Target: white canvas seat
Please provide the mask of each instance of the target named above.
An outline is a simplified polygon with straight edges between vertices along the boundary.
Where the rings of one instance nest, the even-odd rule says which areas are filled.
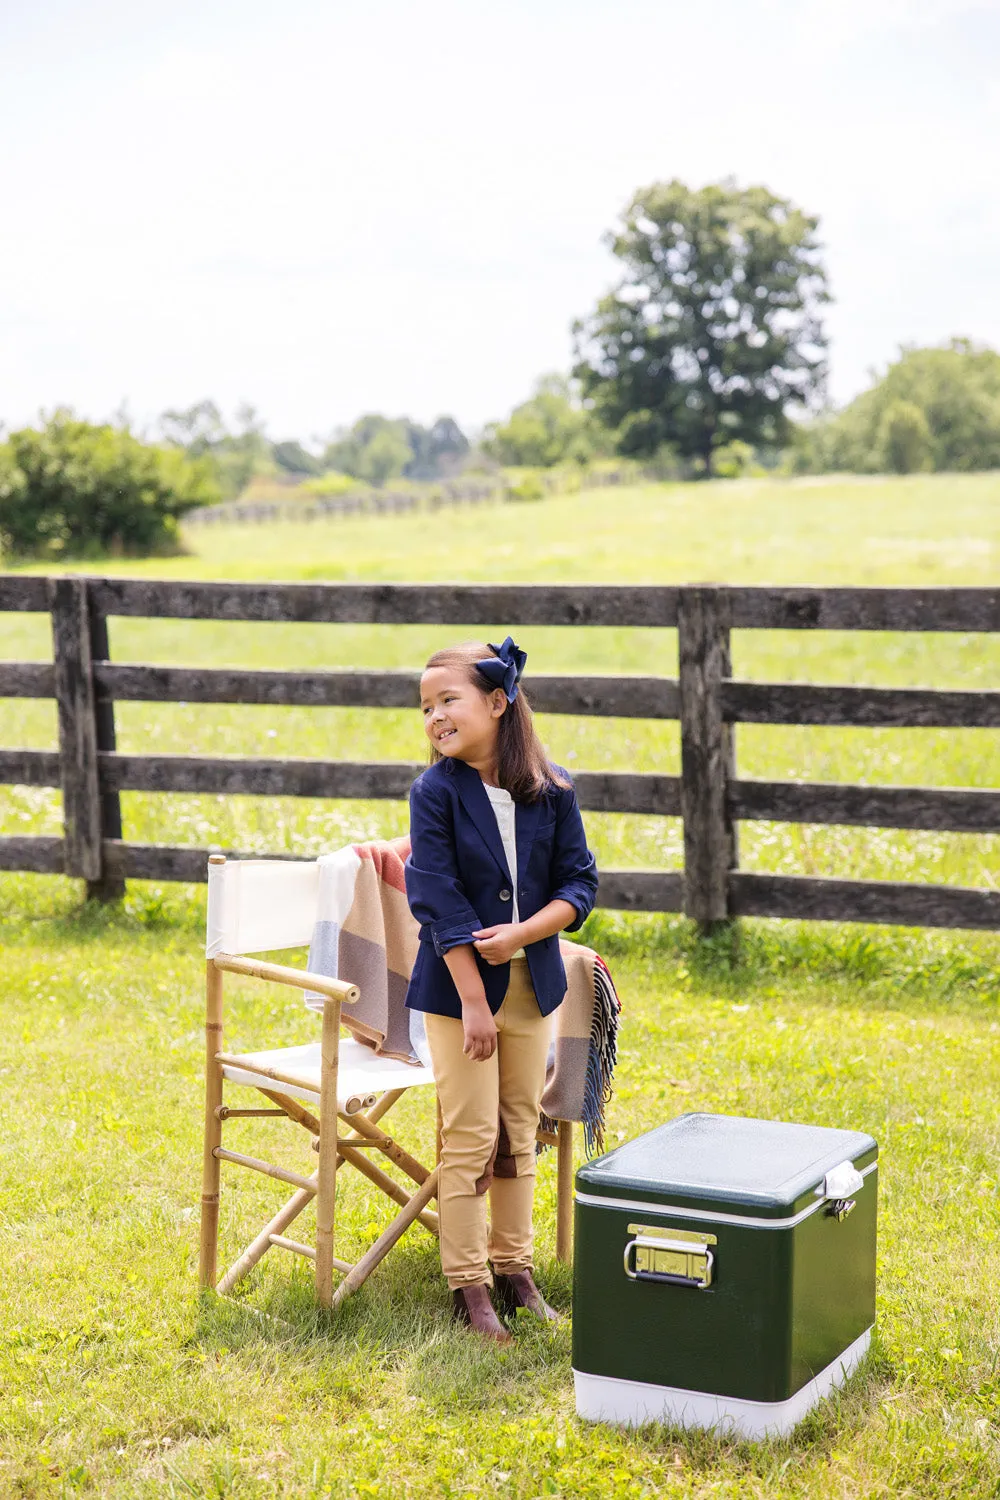
[[[353,1038],[340,1037],[337,1106],[339,1113],[350,1115],[372,1108],[380,1095],[387,1091],[434,1083],[433,1073],[424,1066],[415,1066],[394,1058],[378,1055],[369,1047]],[[230,1082],[260,1088],[261,1070],[266,1074],[282,1073],[282,1088],[293,1097],[307,1103],[320,1104],[322,1050],[320,1041],[304,1045],[236,1055],[233,1062],[223,1065],[223,1076]]]

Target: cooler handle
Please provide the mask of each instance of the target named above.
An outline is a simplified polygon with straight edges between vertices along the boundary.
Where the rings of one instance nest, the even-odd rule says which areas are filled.
[[[685,1286],[704,1290],[712,1284],[715,1258],[710,1246],[717,1242],[715,1236],[659,1229],[655,1227],[629,1224],[628,1231],[635,1236],[626,1245],[623,1258],[625,1274],[629,1280]]]

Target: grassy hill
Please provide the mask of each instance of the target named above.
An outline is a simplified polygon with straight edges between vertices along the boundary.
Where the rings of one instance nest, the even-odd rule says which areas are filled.
[[[868,1368],[784,1443],[753,1445],[651,1427],[633,1434],[578,1423],[573,1413],[569,1330],[521,1329],[511,1352],[488,1351],[451,1328],[434,1246],[419,1228],[332,1325],[314,1314],[306,1269],[275,1251],[232,1304],[199,1303],[194,1291],[200,1148],[203,892],[135,883],[120,909],[80,909],[78,889],[62,879],[0,875],[4,1120],[0,1165],[0,1402],[0,1495],[20,1496],[419,1497],[621,1497],[910,1497],[995,1496],[1000,1463],[998,1143],[1000,936],[747,922],[739,952],[696,942],[681,919],[595,915],[584,934],[611,962],[625,1005],[611,1126],[612,1144],[689,1109],[866,1128],[882,1145],[878,1340]],[[995,584],[1000,578],[1000,476],[736,483],[601,491],[521,505],[309,524],[190,531],[188,557],[90,570],[210,578],[917,584]],[[423,755],[418,716],[406,712],[118,705],[122,749],[413,759]],[[744,775],[941,785],[1000,785],[997,734],[984,731],[862,731],[740,727],[737,760]],[[735,672],[745,678],[995,688],[1000,681],[998,638],[743,632],[735,637]],[[268,666],[418,665],[441,640],[440,630],[113,620],[115,660]],[[128,837],[310,853],[404,825],[402,805],[126,795]],[[747,823],[740,830],[744,868],[996,884],[1000,839]],[[521,631],[532,671],[675,672],[673,631]],[[540,726],[553,754],[574,768],[678,769],[677,725],[545,718]],[[676,820],[587,816],[597,858],[606,865],[679,865]],[[301,1009],[248,983],[232,986],[227,1039],[236,1047],[302,1039],[310,1024]],[[230,1258],[278,1200],[276,1185],[235,1170],[224,1176],[223,1258]],[[59,831],[58,798],[43,790],[0,788],[0,833]],[[539,1274],[557,1305],[570,1308],[570,1277],[554,1263],[554,1168],[543,1160],[538,1197]],[[55,745],[53,706],[10,701],[0,715],[0,745]],[[0,616],[0,658],[43,659],[51,652],[45,618]],[[339,1254],[366,1244],[377,1204],[357,1179],[338,1210]],[[434,1125],[429,1103],[410,1101],[407,1120],[429,1150]],[[234,1149],[268,1154],[256,1132],[232,1122]]]

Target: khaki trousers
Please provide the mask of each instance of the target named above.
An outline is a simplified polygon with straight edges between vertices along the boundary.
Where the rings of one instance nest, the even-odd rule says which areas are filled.
[[[451,1288],[491,1282],[487,1259],[499,1275],[532,1269],[533,1235],[532,1215],[539,1104],[544,1085],[553,1018],[540,1015],[525,957],[512,959],[508,991],[495,1019],[498,1035],[496,1051],[489,1060],[473,1061],[464,1055],[462,1021],[426,1013],[426,1029],[442,1114],[442,1146],[438,1204],[442,1269]],[[498,1169],[514,1175],[492,1175],[501,1134],[506,1137]],[[486,1234],[486,1186],[489,1190],[491,1226]]]

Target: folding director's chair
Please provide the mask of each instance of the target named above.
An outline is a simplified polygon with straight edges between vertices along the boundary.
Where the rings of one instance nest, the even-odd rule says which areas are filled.
[[[437,1193],[438,1166],[426,1167],[381,1128],[380,1122],[408,1088],[434,1086],[430,1069],[377,1055],[370,1047],[340,1034],[342,1006],[357,1001],[360,992],[350,982],[252,958],[248,954],[309,945],[315,925],[319,882],[318,863],[268,860],[231,861],[214,854],[209,861],[206,1000],[206,1089],[199,1283],[224,1295],[274,1246],[314,1259],[317,1299],[334,1307],[359,1287],[416,1219],[436,1236],[439,1220],[430,1205]],[[223,980],[227,971],[323,995],[321,1040],[297,1046],[240,1054],[226,1053],[223,1043]],[[220,1279],[216,1276],[222,1161],[265,1174],[296,1189]],[[352,1166],[396,1203],[399,1211],[366,1253],[353,1265],[334,1255],[336,1187],[340,1167]],[[223,1124],[227,1119],[283,1115],[312,1135],[318,1168],[308,1176],[222,1146]],[[571,1237],[572,1123],[560,1120],[555,1136],[539,1132],[539,1139],[558,1148],[557,1258],[569,1260]],[[286,1230],[314,1199],[316,1204],[315,1246],[287,1237]],[[270,1107],[232,1107],[222,1101],[225,1083],[256,1089]],[[405,1186],[371,1159],[379,1152],[409,1180]],[[334,1290],[334,1271],[343,1276]]]

